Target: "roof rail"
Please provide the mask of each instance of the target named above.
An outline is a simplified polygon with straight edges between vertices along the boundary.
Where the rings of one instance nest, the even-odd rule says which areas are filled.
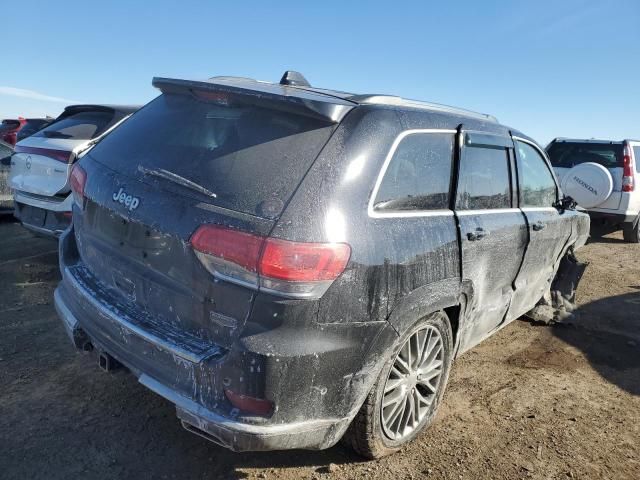
[[[477,112],[456,107],[434,103],[407,99],[398,96],[386,95],[355,95],[349,99],[360,104],[369,104],[382,105],[399,106],[435,110],[450,113],[461,114],[467,116],[498,123],[497,118],[491,115]]]

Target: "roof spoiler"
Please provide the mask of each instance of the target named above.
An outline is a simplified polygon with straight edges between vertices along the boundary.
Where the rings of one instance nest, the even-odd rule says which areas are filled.
[[[351,109],[355,107],[356,103],[329,95],[298,88],[292,85],[275,84],[236,77],[214,77],[208,80],[201,81],[154,77],[151,84],[165,93],[193,93],[197,91],[212,92],[245,98],[253,104],[306,116],[334,123],[339,123]]]

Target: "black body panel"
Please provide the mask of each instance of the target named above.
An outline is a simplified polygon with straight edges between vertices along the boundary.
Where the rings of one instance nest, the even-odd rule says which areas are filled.
[[[289,179],[296,181],[270,216],[226,206],[157,177],[141,174],[135,164],[111,169],[108,162],[96,161],[109,139],[79,160],[86,175],[84,208],[74,204],[74,225],[61,237],[60,258],[63,280],[56,293],[56,307],[77,347],[88,341],[128,367],[143,384],[175,403],[186,428],[234,450],[267,450],[281,448],[326,448],[337,442],[359,409],[400,336],[421,318],[441,309],[448,313],[457,352],[463,352],[534,305],[567,248],[584,244],[588,230],[588,216],[575,212],[521,210],[510,130],[487,117],[440,109],[365,101],[354,96],[291,85],[256,86],[254,81],[219,77],[206,83],[156,78],[155,84],[171,95],[192,95],[194,89],[203,89],[215,96],[221,93],[254,98],[256,103],[327,122],[332,126],[321,146],[307,145],[314,157]],[[232,278],[215,277],[194,250],[191,237],[201,225],[216,225],[257,238],[298,244],[349,244],[350,256],[346,266],[319,298],[301,299]],[[438,210],[380,212],[373,207],[373,197],[389,165],[395,161],[395,148],[407,133],[451,135],[451,171],[449,203]],[[468,149],[501,149],[508,182],[505,191],[494,197],[473,191],[460,169]],[[272,403],[270,414],[255,414],[235,407],[227,392]],[[477,208],[481,202],[503,202],[499,208]],[[532,225],[541,222],[548,228],[534,231]]]

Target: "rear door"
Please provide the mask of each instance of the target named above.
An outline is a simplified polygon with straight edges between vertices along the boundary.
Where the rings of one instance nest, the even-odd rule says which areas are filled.
[[[521,265],[528,238],[526,223],[522,213],[514,204],[514,187],[511,170],[513,151],[513,144],[510,137],[466,132],[460,160],[456,199],[456,214],[460,228],[462,259],[462,278],[473,283],[473,297],[468,308],[468,326],[463,335],[464,349],[470,348],[487,336],[501,324],[509,308],[513,293],[513,284]]]
[[[510,319],[517,318],[531,309],[544,294],[553,278],[555,265],[566,246],[571,234],[571,220],[559,212],[554,206],[559,198],[559,191],[550,167],[544,155],[537,145],[525,139],[514,137],[517,165],[517,174],[519,189],[519,206],[526,217],[529,236],[529,242],[521,269],[515,283],[516,288],[509,316]]]

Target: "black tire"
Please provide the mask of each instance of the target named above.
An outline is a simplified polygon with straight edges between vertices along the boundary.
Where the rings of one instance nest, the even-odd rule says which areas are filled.
[[[344,436],[343,441],[361,455],[370,459],[376,459],[396,452],[424,431],[432,423],[442,399],[446,386],[452,359],[453,343],[452,334],[449,320],[444,312],[439,311],[420,320],[398,338],[390,356],[381,371],[377,380],[358,413],[352,422]],[[386,434],[382,425],[382,401],[385,387],[393,365],[400,351],[414,334],[428,326],[435,327],[440,335],[442,342],[442,370],[433,399],[424,416],[412,433],[399,440],[393,440]]]
[[[640,220],[637,218],[634,224],[625,224],[623,227],[623,237],[624,241],[631,243],[640,243]]]

